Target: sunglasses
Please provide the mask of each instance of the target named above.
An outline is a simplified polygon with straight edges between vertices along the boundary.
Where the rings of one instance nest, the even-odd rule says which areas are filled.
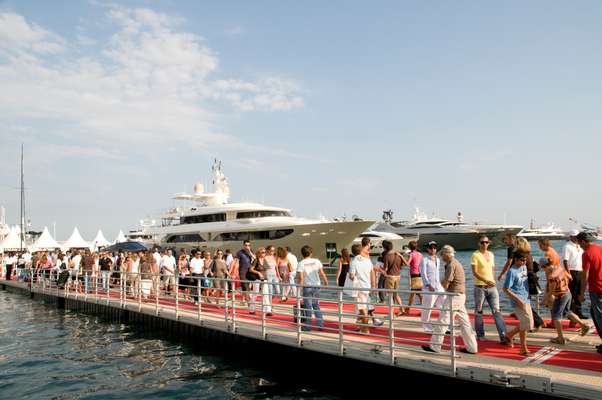
[[[525,258],[519,258],[518,261],[522,261],[525,262],[528,260]]]
[[[488,244],[491,242],[487,241],[481,241],[480,244],[485,245],[483,244]]]

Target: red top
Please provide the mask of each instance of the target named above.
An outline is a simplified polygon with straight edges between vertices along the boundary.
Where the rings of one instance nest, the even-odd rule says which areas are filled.
[[[588,282],[589,288],[589,292],[598,293],[602,293],[602,247],[591,243],[587,250],[585,250],[582,256],[583,271],[589,270]]]

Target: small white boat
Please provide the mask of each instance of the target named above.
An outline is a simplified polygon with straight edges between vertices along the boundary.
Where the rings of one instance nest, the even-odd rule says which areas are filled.
[[[560,228],[556,226],[552,223],[548,223],[547,225],[539,227],[535,227],[532,220],[529,228],[525,228],[518,233],[516,236],[526,238],[527,240],[534,241],[540,239],[560,240],[567,238],[567,233]]]
[[[394,233],[370,230],[362,233],[353,241],[353,244],[361,244],[362,239],[366,237],[371,239],[370,254],[371,256],[376,257],[380,256],[384,250],[382,244],[386,239],[392,243],[394,251],[402,252],[404,246],[407,246],[410,241],[414,240],[418,241],[418,236],[405,237]]]

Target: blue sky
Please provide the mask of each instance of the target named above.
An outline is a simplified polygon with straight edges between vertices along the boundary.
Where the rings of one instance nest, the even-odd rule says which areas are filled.
[[[17,223],[19,199],[18,153],[21,141],[26,146],[27,211],[36,230],[57,221],[57,237],[64,240],[75,224],[89,240],[100,227],[111,240],[119,229],[132,229],[140,218],[172,205],[171,194],[191,190],[194,181],[208,182],[212,157],[222,159],[235,200],[253,200],[291,208],[295,214],[309,217],[351,215],[379,219],[383,208],[392,208],[398,218],[409,217],[414,206],[451,218],[460,209],[469,221],[508,222],[523,224],[554,222],[569,228],[569,218],[601,225],[598,151],[601,147],[602,59],[601,3],[597,2],[371,2],[186,2],[182,1],[80,2],[19,1],[0,1],[0,169],[0,201],[7,209],[9,223]]]

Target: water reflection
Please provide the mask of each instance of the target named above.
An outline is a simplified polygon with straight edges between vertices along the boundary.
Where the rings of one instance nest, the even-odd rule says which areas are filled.
[[[217,355],[194,352],[186,346],[161,339],[149,332],[118,323],[109,323],[96,316],[61,310],[17,294],[0,292],[0,363],[0,398],[92,399],[137,398],[151,399],[156,398],[250,399],[255,398],[333,398],[309,391],[298,385],[273,383],[269,372],[251,367],[243,360],[233,360]]]

